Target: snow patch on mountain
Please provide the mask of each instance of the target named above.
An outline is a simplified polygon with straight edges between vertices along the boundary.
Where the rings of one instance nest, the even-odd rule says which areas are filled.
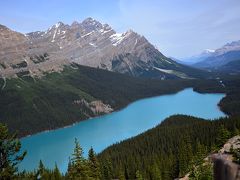
[[[95,32],[93,31],[90,32],[80,37],[82,37],[83,38],[88,36],[92,34],[93,33]]]
[[[118,33],[111,35],[110,38],[111,41],[113,46],[116,46],[122,42],[122,41],[125,37],[123,33]]]
[[[181,72],[173,70],[168,69],[164,69],[156,67],[152,67],[157,70],[165,73],[174,75],[181,78],[185,79],[189,78],[187,75]]]
[[[165,73],[172,74],[175,72],[172,70],[164,69],[156,67],[152,67],[155,69]]]
[[[57,28],[54,32],[53,38],[51,42],[54,42],[55,41],[55,37],[57,32]]]
[[[214,53],[216,51],[212,49],[207,49],[203,52],[206,53]]]
[[[93,43],[90,43],[88,44],[96,48],[97,47],[99,47],[97,45]]]
[[[55,23],[55,27],[58,28],[61,24],[59,21],[56,25]]]

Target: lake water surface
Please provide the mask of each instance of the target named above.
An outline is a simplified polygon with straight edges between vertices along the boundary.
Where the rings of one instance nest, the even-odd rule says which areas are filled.
[[[41,133],[21,139],[22,145],[22,149],[27,150],[27,156],[21,164],[20,169],[32,170],[37,168],[40,158],[43,162],[45,166],[53,168],[56,161],[59,168],[62,172],[66,172],[68,161],[68,157],[72,154],[74,146],[74,138],[78,139],[85,153],[87,154],[88,149],[92,146],[96,152],[99,152],[108,146],[119,141],[135,136],[159,124],[163,120],[168,117],[175,114],[181,114],[190,115],[203,118],[212,119],[225,116],[223,112],[220,111],[217,105],[221,99],[226,95],[222,94],[199,94],[190,88],[171,95],[166,95],[139,100],[129,105],[125,108],[119,111],[103,116],[94,118],[84,121],[78,123],[73,126],[52,131]]]

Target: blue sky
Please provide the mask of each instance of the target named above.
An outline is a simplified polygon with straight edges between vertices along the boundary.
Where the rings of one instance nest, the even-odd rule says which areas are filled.
[[[215,49],[229,42],[240,39],[240,0],[6,0],[0,1],[0,23],[20,32],[28,32],[40,30],[44,30],[59,21],[70,24],[75,20],[81,21],[88,17],[92,17],[100,22],[107,23],[117,31],[122,32],[131,29],[143,35],[163,53],[168,56],[179,58],[185,57],[200,53],[203,49]]]

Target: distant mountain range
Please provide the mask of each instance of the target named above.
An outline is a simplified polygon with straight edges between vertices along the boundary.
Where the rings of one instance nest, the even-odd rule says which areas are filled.
[[[215,52],[215,50],[207,49],[205,50],[201,53],[200,54],[189,57],[179,60],[178,61],[183,64],[191,65],[202,61],[209,57],[210,56]]]
[[[62,71],[64,66],[76,63],[81,65],[93,67],[126,74],[139,77],[159,78],[163,79],[168,78],[193,78],[205,76],[205,72],[180,64],[165,56],[160,52],[144,37],[131,30],[124,33],[118,33],[107,24],[103,24],[91,18],[87,18],[82,23],[74,22],[70,25],[59,22],[45,31],[38,31],[25,34],[13,31],[2,25],[0,27],[0,75],[3,77],[11,77],[31,75],[32,76],[41,76],[48,72]]]
[[[215,50],[206,50],[202,53],[198,55],[194,56],[190,58],[183,59],[182,63],[189,64],[195,67],[200,68],[214,70],[228,72],[240,72],[240,45],[240,39],[239,41],[235,41],[230,43],[228,43],[220,48]]]

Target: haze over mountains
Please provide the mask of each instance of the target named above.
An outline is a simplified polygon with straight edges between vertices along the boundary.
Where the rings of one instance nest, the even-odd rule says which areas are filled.
[[[46,72],[61,71],[65,65],[73,63],[107,70],[131,75],[139,77],[168,78],[189,78],[202,76],[202,71],[182,65],[165,56],[160,52],[144,37],[131,30],[123,33],[117,33],[107,24],[103,24],[91,18],[87,18],[81,23],[75,21],[70,25],[59,22],[45,31],[39,31],[23,34],[13,31],[2,25],[0,27],[0,75],[4,77],[9,77],[29,75],[40,76]]]
[[[213,54],[215,50],[209,49],[207,49],[205,50],[199,54],[189,57],[181,59],[182,60],[177,60],[180,62],[184,64],[191,65],[196,63],[202,61],[208,57],[211,56],[212,52]]]
[[[239,72],[240,62],[240,40],[236,41],[234,41],[223,46],[222,47],[215,50],[206,50],[204,51],[200,54],[189,58],[183,59],[183,63],[191,65],[198,68],[208,69],[224,71],[231,72]]]

